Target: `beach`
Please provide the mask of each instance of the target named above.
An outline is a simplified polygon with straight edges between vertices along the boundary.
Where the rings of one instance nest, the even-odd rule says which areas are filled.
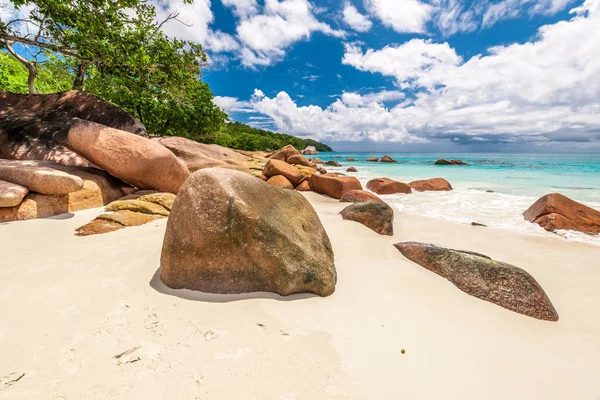
[[[315,193],[305,193],[325,227],[333,246],[338,279],[334,295],[324,298],[306,294],[283,297],[274,294],[216,295],[166,288],[157,277],[166,219],[97,236],[75,237],[74,230],[94,218],[102,209],[92,209],[50,218],[1,223],[0,287],[0,399],[151,399],[410,399],[433,398],[456,399],[598,399],[600,395],[600,312],[598,247],[557,237],[543,237],[396,212],[393,237],[380,236],[360,224],[343,220],[337,213],[347,205]],[[403,257],[392,244],[405,241],[417,241],[474,251],[525,269],[541,284],[560,316],[559,322],[539,321],[465,294],[449,282]]]

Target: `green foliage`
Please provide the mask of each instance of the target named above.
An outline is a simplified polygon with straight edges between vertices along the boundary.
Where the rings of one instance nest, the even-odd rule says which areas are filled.
[[[204,142],[215,143],[227,147],[237,149],[253,151],[264,150],[276,150],[290,144],[300,150],[310,146],[315,146],[319,152],[333,151],[329,146],[311,139],[302,139],[289,135],[277,133],[265,130],[257,129],[242,123],[235,122],[226,124],[224,128],[212,137],[205,139]]]
[[[28,93],[27,80],[28,73],[21,63],[9,54],[4,52],[0,52],[0,90],[6,90],[15,93]],[[72,77],[61,65],[56,59],[50,59],[38,72],[38,76],[35,83],[36,89],[38,93],[52,93],[67,90],[71,87]]]
[[[0,89],[16,93],[28,93],[27,82],[27,72],[22,65],[18,61],[8,54],[0,51]]]

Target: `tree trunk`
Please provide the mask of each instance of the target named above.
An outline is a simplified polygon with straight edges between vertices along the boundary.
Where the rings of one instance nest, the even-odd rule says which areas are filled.
[[[140,105],[136,105],[136,110],[138,115],[138,119],[141,123],[145,125],[142,114]]]
[[[88,63],[84,61],[81,61],[78,66],[72,88],[74,90],[82,90],[83,88],[84,81],[85,77],[85,73],[87,69]]]
[[[15,52],[12,46],[13,43],[9,41],[5,41],[5,46],[8,51],[27,69],[28,73],[28,88],[29,94],[36,94],[35,85],[35,81],[37,74],[37,63],[34,61],[30,61],[21,56]]]
[[[35,79],[37,75],[37,71],[34,65],[29,64],[28,66],[27,64],[28,74],[28,86],[29,94],[36,94],[35,83]]]

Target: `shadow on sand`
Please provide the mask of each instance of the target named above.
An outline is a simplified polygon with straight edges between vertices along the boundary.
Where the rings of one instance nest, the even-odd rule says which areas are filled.
[[[172,289],[164,285],[160,278],[160,268],[156,270],[149,284],[153,289],[162,294],[178,297],[182,299],[196,301],[215,303],[226,303],[254,299],[270,299],[280,301],[292,301],[305,299],[319,296],[309,293],[296,294],[288,296],[282,296],[275,293],[267,292],[260,292],[236,294],[214,294],[185,289]]]

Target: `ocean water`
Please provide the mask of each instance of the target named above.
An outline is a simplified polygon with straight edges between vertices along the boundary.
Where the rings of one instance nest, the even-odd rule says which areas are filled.
[[[365,162],[368,157],[383,157],[383,153],[319,153],[318,157],[325,161],[334,160],[343,165],[339,168],[324,166],[330,172],[336,171],[356,176],[364,186],[372,178],[387,177],[407,183],[414,180],[442,177],[451,183],[455,190],[448,192],[429,192],[380,196],[391,205],[402,212],[467,223],[476,222],[495,228],[511,230],[533,235],[550,236],[560,236],[568,240],[585,242],[600,246],[600,235],[589,235],[571,231],[547,232],[537,225],[524,220],[522,213],[542,195],[558,192],[600,211],[600,154],[440,154],[388,153],[399,163],[379,163]],[[438,166],[433,164],[439,158],[460,159],[467,162],[469,166]],[[346,167],[355,166],[359,173],[345,173]],[[352,157],[357,161],[345,161]]]

